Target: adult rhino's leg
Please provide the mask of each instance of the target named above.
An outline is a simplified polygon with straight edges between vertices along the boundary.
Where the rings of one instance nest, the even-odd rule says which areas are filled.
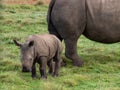
[[[74,66],[82,66],[83,64],[83,63],[82,59],[78,56],[77,49],[77,42],[78,38],[69,38],[65,40],[65,44],[66,48],[65,49],[65,53],[66,57],[72,60]]]
[[[69,20],[67,23],[66,21],[66,25],[64,22],[63,28],[62,26],[60,31],[58,30],[60,33],[62,37],[63,35],[63,37],[65,44],[65,53],[66,57],[72,60],[74,66],[82,66],[83,64],[83,63],[82,59],[78,56],[77,49],[77,43],[78,39],[83,32],[85,27],[83,26],[85,26],[84,23],[82,23],[83,25],[82,24],[80,29],[76,27],[80,27],[78,25],[70,24],[69,25]]]
[[[73,65],[78,66],[82,66],[83,62],[81,58],[78,56],[77,51],[77,41],[80,35],[84,32],[85,28],[86,22],[85,0],[56,0],[56,1],[52,10],[51,14],[49,15],[51,15],[50,19],[51,17],[51,22],[56,29],[55,29],[60,36],[64,39],[66,48],[65,51],[66,56],[73,61]]]

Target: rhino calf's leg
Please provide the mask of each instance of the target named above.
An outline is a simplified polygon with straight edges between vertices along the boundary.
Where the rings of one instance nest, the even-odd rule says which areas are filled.
[[[47,57],[40,57],[40,64],[39,71],[40,69],[41,78],[43,78],[47,79],[46,71],[47,61]]]
[[[59,70],[61,66],[62,59],[59,53],[58,54],[56,58],[55,56],[55,67],[54,76],[58,76],[59,74]]]
[[[72,60],[74,66],[82,66],[83,64],[83,63],[82,59],[78,56],[77,51],[77,38],[69,38],[65,40],[65,44],[66,48],[65,49],[65,53],[66,57]]]
[[[53,75],[55,67],[55,61],[54,63],[53,59],[49,61],[48,60],[48,64],[47,62],[49,69],[49,74]]]
[[[32,78],[35,78],[36,76],[36,69],[35,64],[33,64],[32,69]]]

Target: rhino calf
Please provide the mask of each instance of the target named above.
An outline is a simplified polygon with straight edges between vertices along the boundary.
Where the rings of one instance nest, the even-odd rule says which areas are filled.
[[[59,71],[61,64],[62,59],[60,53],[61,55],[62,49],[62,45],[60,41],[56,36],[48,34],[43,34],[39,35],[34,35],[30,36],[27,38],[25,43],[23,44],[19,43],[18,41],[14,40],[14,42],[19,48],[20,46],[21,54],[22,70],[23,72],[27,72],[31,71],[32,73],[32,78],[35,78],[36,76],[36,69],[35,64],[38,63],[40,65],[39,68],[41,76],[41,78],[47,78],[46,72],[46,68],[47,64],[49,68],[49,73],[50,73],[55,76],[58,76],[59,72]]]

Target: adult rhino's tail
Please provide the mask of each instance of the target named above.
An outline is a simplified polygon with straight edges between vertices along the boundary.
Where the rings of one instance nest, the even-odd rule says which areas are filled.
[[[48,30],[50,34],[54,34],[56,36],[62,41],[62,39],[63,39],[57,31],[56,27],[53,25],[51,17],[51,13],[53,8],[56,1],[57,0],[51,0],[48,11],[47,18],[48,26]]]

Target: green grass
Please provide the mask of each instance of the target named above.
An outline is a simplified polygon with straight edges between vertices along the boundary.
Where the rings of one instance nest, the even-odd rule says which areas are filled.
[[[84,59],[84,66],[82,67],[73,67],[70,60],[66,59],[64,55],[64,50],[62,54],[63,59],[67,62],[67,66],[66,67],[62,67],[60,71],[60,76],[56,78],[52,77],[49,74],[47,80],[43,80],[39,79],[40,76],[37,68],[37,79],[32,79],[30,73],[22,73],[21,70],[20,53],[19,48],[15,46],[12,40],[15,39],[20,40],[18,41],[24,42],[25,38],[30,35],[34,34],[43,33],[48,33],[47,28],[46,16],[47,12],[48,6],[41,6],[21,5],[12,5],[10,6],[6,5],[2,5],[0,9],[0,14],[1,12],[0,19],[0,90],[120,90],[120,61],[119,63],[120,57],[120,47],[119,43],[107,45],[91,41],[82,36],[81,37],[78,42],[78,52],[80,56]],[[64,47],[64,42],[63,45]]]

